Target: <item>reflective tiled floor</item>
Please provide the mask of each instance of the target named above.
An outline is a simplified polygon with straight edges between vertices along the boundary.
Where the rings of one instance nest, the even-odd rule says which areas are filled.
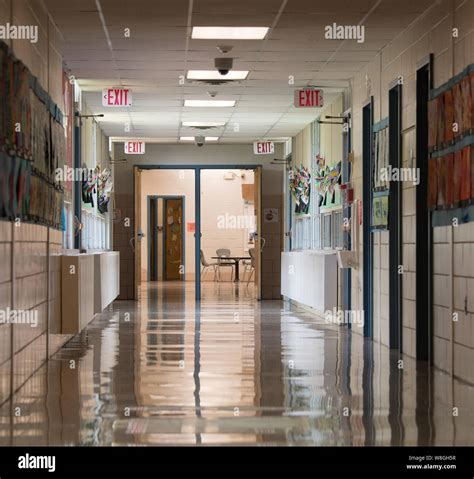
[[[180,283],[155,284],[144,287],[141,302],[116,302],[42,367],[0,411],[0,444],[27,445],[59,444],[104,445],[146,444],[150,445],[281,444],[308,445],[474,445],[474,387],[452,380],[446,373],[431,370],[405,357],[402,370],[398,368],[398,358],[385,347],[366,341],[342,328],[328,324],[306,311],[279,301],[254,301],[251,289],[229,283],[204,283],[201,307],[195,305],[192,285]]]

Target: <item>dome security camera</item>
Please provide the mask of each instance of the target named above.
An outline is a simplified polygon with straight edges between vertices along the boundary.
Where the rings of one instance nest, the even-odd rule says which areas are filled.
[[[205,137],[201,135],[195,137],[195,142],[196,146],[201,147],[204,145],[205,141]]]
[[[215,67],[221,75],[227,75],[232,68],[233,66],[233,58],[222,57],[220,58],[215,58]]]

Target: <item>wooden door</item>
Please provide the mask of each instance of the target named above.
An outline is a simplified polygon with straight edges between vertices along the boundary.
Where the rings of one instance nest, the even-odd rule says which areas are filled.
[[[183,276],[182,272],[183,258],[183,202],[182,198],[174,198],[165,200],[165,280],[181,280]]]

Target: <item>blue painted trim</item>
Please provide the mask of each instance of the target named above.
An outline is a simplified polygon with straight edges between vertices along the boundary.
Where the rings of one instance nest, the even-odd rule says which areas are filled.
[[[433,99],[450,89],[464,77],[468,75],[474,71],[474,64],[470,64],[461,72],[453,77],[445,83],[434,89],[429,92],[429,100]]]
[[[383,129],[388,128],[389,124],[389,118],[387,117],[381,120],[373,125],[372,132],[372,133],[376,133]]]
[[[233,169],[254,169],[260,167],[264,165],[263,163],[259,164],[216,164],[182,165],[174,165],[152,164],[134,164],[133,167],[137,167],[143,170],[164,169],[194,170],[211,169],[226,169],[224,170]]]
[[[449,226],[453,225],[452,219],[457,218],[458,224],[462,224],[467,223],[474,221],[474,205],[470,205],[470,206],[452,209],[453,210],[441,211],[432,211],[432,227]]]
[[[468,146],[474,145],[474,134],[470,134],[459,139],[453,144],[446,147],[442,149],[433,151],[429,154],[431,158],[435,158],[447,155],[453,153],[462,149]]]
[[[390,192],[389,189],[385,189],[387,190],[372,191],[372,196],[373,198],[380,197],[390,196]]]

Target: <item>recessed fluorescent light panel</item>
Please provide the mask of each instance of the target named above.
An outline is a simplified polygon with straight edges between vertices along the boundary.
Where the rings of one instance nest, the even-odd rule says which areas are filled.
[[[208,39],[243,40],[260,40],[264,39],[268,32],[269,28],[267,27],[213,27],[195,26],[192,30],[192,39]]]
[[[234,107],[236,102],[233,100],[184,100],[184,107]]]
[[[247,78],[249,71],[243,71],[233,70],[229,71],[226,75],[222,75],[216,70],[189,70],[187,73],[187,79],[192,80],[243,80]]]
[[[183,121],[182,124],[183,127],[220,127],[225,125],[225,122],[216,122],[196,121]]]
[[[195,139],[195,137],[193,136],[181,136],[180,139],[180,141],[194,141]],[[218,139],[218,137],[207,137],[206,135],[205,140],[206,141],[217,141]]]

